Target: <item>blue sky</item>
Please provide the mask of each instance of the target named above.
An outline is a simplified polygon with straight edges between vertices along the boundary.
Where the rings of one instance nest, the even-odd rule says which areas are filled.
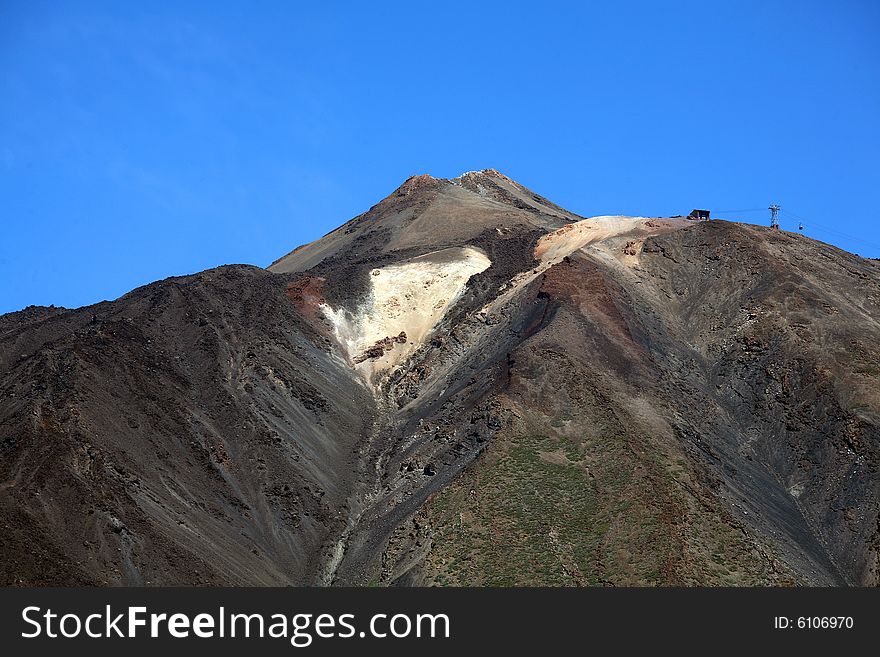
[[[0,313],[34,304],[76,306],[111,298],[153,280],[229,263],[267,264],[297,245],[316,238],[376,203],[413,173],[452,177],[468,170],[493,167],[579,214],[671,215],[702,206],[718,210],[750,210],[780,203],[784,229],[803,219],[807,234],[870,257],[880,257],[880,229],[873,213],[880,182],[880,2],[540,2],[398,3],[194,2],[154,3],[1,1],[0,16]],[[768,211],[739,214],[745,220],[765,223]]]

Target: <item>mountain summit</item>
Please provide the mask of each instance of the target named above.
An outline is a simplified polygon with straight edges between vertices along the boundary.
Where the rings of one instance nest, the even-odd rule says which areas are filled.
[[[415,175],[371,209],[315,242],[297,248],[268,267],[229,266],[150,284],[115,300],[80,309],[32,308],[0,317],[0,578],[7,584],[36,584],[871,585],[878,584],[880,473],[880,265],[796,234],[730,222],[614,216],[582,218],[491,169],[448,180]]]

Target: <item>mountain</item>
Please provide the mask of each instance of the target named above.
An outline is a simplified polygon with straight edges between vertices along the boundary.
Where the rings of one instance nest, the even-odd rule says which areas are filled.
[[[137,584],[634,585],[877,585],[880,542],[880,265],[806,237],[746,224],[680,218],[578,217],[491,169],[448,180],[417,175],[364,214],[268,267],[228,266],[148,284],[116,300],[74,310],[33,307],[0,317],[0,579],[6,585]]]

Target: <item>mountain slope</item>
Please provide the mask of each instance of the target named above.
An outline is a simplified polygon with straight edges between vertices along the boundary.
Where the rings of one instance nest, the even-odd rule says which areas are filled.
[[[719,584],[806,582],[821,584],[876,584],[878,470],[878,270],[874,264],[795,235],[781,234],[755,227],[709,221],[635,245],[612,241],[585,250],[548,272],[539,290],[549,308],[542,329],[511,354],[510,383],[501,398],[517,417],[511,428],[500,433],[469,473],[427,506],[435,544],[430,560],[433,577],[441,582]],[[544,485],[524,491],[535,478]],[[555,499],[562,490],[572,498]]]
[[[383,201],[322,239],[294,250],[268,268],[233,266],[151,284],[113,302],[76,310],[33,309],[0,317],[0,578],[12,583],[447,584],[878,584],[880,266],[799,235],[727,222],[692,222],[681,218],[577,217],[492,169],[448,180],[414,176]]]

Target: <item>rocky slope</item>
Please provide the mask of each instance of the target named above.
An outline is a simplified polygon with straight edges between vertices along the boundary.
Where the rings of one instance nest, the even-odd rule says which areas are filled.
[[[736,223],[671,218],[578,217],[489,169],[448,181],[416,176],[374,207],[316,242],[298,248],[268,268],[233,266],[154,283],[113,301],[82,309],[34,308],[0,317],[0,577],[4,584],[529,584],[580,585],[774,584],[877,585],[878,577],[880,467],[880,265],[804,237]]]

